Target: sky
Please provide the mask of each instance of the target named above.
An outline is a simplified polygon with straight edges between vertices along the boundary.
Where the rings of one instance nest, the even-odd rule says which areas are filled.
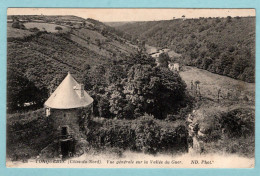
[[[169,20],[175,18],[181,18],[184,14],[186,18],[212,17],[222,17],[233,16],[231,17],[240,16],[255,16],[255,9],[172,9],[121,9],[112,9],[90,8],[8,8],[8,15],[64,15],[73,15],[78,16],[84,18],[92,18],[104,22],[109,22],[132,21],[144,21],[165,20]]]

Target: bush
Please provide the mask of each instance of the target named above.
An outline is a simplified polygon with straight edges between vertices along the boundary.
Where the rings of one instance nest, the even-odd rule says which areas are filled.
[[[225,130],[226,135],[230,137],[242,137],[240,136],[246,137],[254,135],[255,116],[254,112],[251,111],[246,109],[237,109],[233,110],[224,114],[220,120],[220,122]]]
[[[14,160],[17,160],[29,158],[37,156],[44,147],[53,142],[54,139],[53,134],[53,128],[51,119],[47,120],[43,109],[37,110],[22,114],[20,113],[9,115],[7,115],[7,157],[8,157]]]
[[[161,67],[166,67],[167,69],[168,65],[168,64],[170,60],[169,55],[166,53],[162,53],[159,55],[158,62],[159,63]]]
[[[154,68],[149,65],[135,65],[129,70],[127,81],[124,87],[124,92],[126,96],[127,101],[131,102],[134,106],[135,110],[135,114],[139,112],[142,116],[145,113],[152,114],[156,118],[161,119],[165,119],[168,114],[175,112],[181,108],[181,102],[184,102],[185,92],[186,86],[185,82],[181,79],[180,75],[169,70],[168,68],[158,67]],[[163,104],[160,102],[164,102]]]
[[[36,27],[32,28],[30,28],[29,31],[32,32],[38,32],[40,30]]]
[[[158,152],[163,152],[167,151],[175,153],[187,151],[187,139],[188,135],[186,127],[183,125],[185,121],[177,121],[173,123],[170,123],[154,119],[153,117],[146,115],[135,120],[131,120],[101,119],[96,119],[90,122],[88,126],[89,131],[87,135],[87,140],[93,147],[98,148],[105,148],[110,147],[114,148],[129,149],[135,151],[140,151],[154,154]]]
[[[92,121],[88,124],[88,128],[87,139],[90,144],[94,147],[98,149],[100,148],[111,147],[116,147],[124,149],[134,149],[135,145],[135,136],[134,132],[131,128],[131,121],[121,120],[103,119],[99,118]]]
[[[194,118],[192,124],[198,124],[198,130],[205,135],[201,136],[198,136],[198,140],[203,141],[203,146],[204,152],[211,153],[220,152],[218,151],[223,151],[227,153],[235,153],[243,156],[252,157],[254,156],[254,149],[255,141],[254,143],[255,135],[254,133],[255,115],[253,110],[240,108],[225,112],[216,111],[215,108],[208,108],[208,112],[204,111],[197,111],[192,115]]]
[[[144,116],[139,119],[139,123],[137,123],[135,127],[136,139],[136,146],[137,150],[150,153],[155,153],[159,150],[160,140],[160,128],[157,123],[153,120],[153,118],[148,116]]]
[[[64,29],[62,27],[58,26],[56,26],[55,29],[56,30],[60,31],[60,30]]]
[[[12,26],[14,28],[21,29],[25,29],[25,26],[21,23],[17,21],[13,23]]]

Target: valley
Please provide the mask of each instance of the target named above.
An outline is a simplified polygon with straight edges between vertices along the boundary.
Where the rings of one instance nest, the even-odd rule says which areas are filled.
[[[124,23],[121,25],[116,25],[115,28],[131,35],[140,40],[145,41],[145,44],[161,48],[168,48],[182,55],[182,58],[178,61],[185,65],[192,66],[222,75],[252,83],[254,82],[255,64],[255,17],[231,17],[229,16],[225,18],[210,18],[178,19],[155,21],[148,21]]]
[[[161,162],[160,158],[173,159],[177,160],[188,155],[192,160],[197,157],[204,161],[209,156],[227,158],[229,163],[232,157],[242,159],[244,163],[249,162],[251,166],[254,161],[255,143],[255,93],[254,72],[255,68],[254,17],[232,18],[204,18],[184,20],[180,19],[156,21],[103,23],[94,19],[86,19],[76,16],[20,15],[8,17],[7,50],[7,160],[18,163],[22,160],[43,159],[47,158],[62,159],[85,159],[90,157],[96,162],[99,157],[107,159],[119,159],[128,158],[136,160],[142,157],[151,160],[150,164],[157,164]],[[66,84],[71,92],[80,90],[81,94],[72,94],[81,101],[85,91],[94,100],[89,107],[78,107],[79,111],[84,109],[84,116],[81,112],[75,115],[65,113],[78,108],[59,109],[46,106],[44,102],[53,95],[55,91],[67,75],[71,75],[79,85]],[[80,125],[80,129],[75,139],[74,148],[70,152],[60,153],[60,145],[58,141],[68,133],[70,137],[74,135],[73,128]],[[69,114],[74,121],[57,120],[53,113],[56,109],[58,113],[56,115],[67,120]],[[67,123],[62,132],[60,127],[53,127],[56,121],[60,123]],[[225,167],[219,162],[216,166]],[[64,103],[59,99],[60,104]]]

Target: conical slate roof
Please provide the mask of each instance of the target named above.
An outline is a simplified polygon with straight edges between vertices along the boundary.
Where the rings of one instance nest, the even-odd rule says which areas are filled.
[[[83,90],[83,94],[81,96],[81,92],[80,87],[82,86],[78,83],[76,81],[71,75],[69,72],[68,75],[66,77],[52,94],[44,104],[46,106],[50,108],[57,109],[69,109],[74,108],[85,107],[89,105],[93,102],[93,98],[89,96],[87,92]]]

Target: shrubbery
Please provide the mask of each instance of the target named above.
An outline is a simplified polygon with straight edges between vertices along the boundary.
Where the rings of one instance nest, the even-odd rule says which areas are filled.
[[[39,110],[26,113],[16,113],[18,114],[7,115],[7,156],[15,160],[24,159],[33,157],[37,156],[44,147],[53,142],[54,139],[53,134],[53,128],[51,119],[47,120],[43,109],[39,109]]]
[[[163,152],[167,151],[172,152],[182,152],[187,151],[187,141],[188,133],[183,121],[179,121],[174,123],[170,123],[163,121],[154,119],[153,117],[146,115],[135,120],[131,120],[101,119],[99,118],[92,121],[88,124],[88,128],[87,139],[92,146],[96,148],[111,147],[116,148],[127,149],[135,151],[139,151],[151,153]]]
[[[55,29],[56,30],[60,31],[64,29],[63,28],[59,26],[56,26]]]
[[[25,26],[23,25],[24,24],[18,21],[17,21],[13,23],[12,26],[13,28],[22,29],[24,30],[25,28]]]
[[[30,28],[29,31],[32,32],[39,32],[40,30],[36,27],[32,28]]]
[[[224,114],[220,120],[220,122],[222,126],[225,130],[225,134],[229,137],[231,138],[235,137],[243,137],[248,138],[246,137],[254,136],[255,132],[255,113],[251,111],[253,110],[241,109],[235,109]]]
[[[255,114],[253,110],[241,108],[235,109],[227,112],[214,110],[214,108],[209,108],[208,113],[204,113],[198,110],[194,115],[193,124],[198,124],[198,131],[204,134],[197,136],[199,140],[203,141],[203,146],[204,152],[208,153],[223,152],[237,154],[244,156],[254,157],[255,135],[255,130],[254,126],[255,122]]]

